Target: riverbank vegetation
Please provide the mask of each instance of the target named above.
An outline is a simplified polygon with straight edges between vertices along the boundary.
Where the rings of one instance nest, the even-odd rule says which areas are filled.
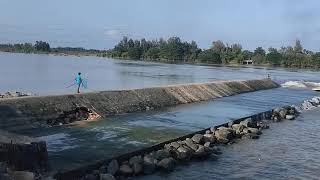
[[[162,39],[148,41],[144,39],[138,40],[129,39],[125,36],[113,49],[107,50],[105,56],[116,58],[149,60],[166,62],[181,63],[199,63],[222,64],[241,64],[247,60],[252,60],[254,64],[300,68],[320,68],[320,52],[314,52],[304,49],[299,40],[297,40],[293,46],[282,47],[279,49],[270,47],[267,51],[261,47],[258,47],[253,51],[243,49],[241,44],[237,43],[232,44],[228,44],[221,41],[213,41],[212,45],[207,49],[199,49],[195,41],[187,42],[182,41],[179,37],[172,37],[166,40]]]
[[[102,50],[67,47],[60,47],[54,48],[50,47],[49,43],[42,41],[38,41],[34,44],[29,43],[19,44],[0,44],[0,51],[8,52],[27,53],[44,53],[68,55],[75,55],[80,56],[84,55],[89,56],[99,56],[123,59],[127,59],[153,61],[176,63],[196,63],[219,64],[227,65],[228,64],[243,64],[244,61],[250,60],[257,65],[262,65],[277,66],[297,68],[320,68],[320,52],[315,52],[304,49],[300,41],[296,40],[293,46],[280,47],[279,49],[271,47],[266,50],[261,47],[258,47],[252,51],[243,49],[242,45],[238,43],[230,44],[219,41],[213,41],[212,45],[207,49],[200,49],[195,41],[188,42],[183,41],[178,37],[172,37],[167,39],[149,40],[144,39],[136,40],[123,37],[123,39],[111,49],[107,50]]]
[[[36,43],[35,44],[29,43],[6,44],[0,44],[0,51],[4,52],[23,53],[39,53],[44,54],[42,53],[51,54],[74,55],[82,56],[83,55],[93,55],[98,56],[102,55],[105,51],[93,49],[76,48],[72,47],[60,47],[52,48],[48,42],[40,41],[36,41]]]

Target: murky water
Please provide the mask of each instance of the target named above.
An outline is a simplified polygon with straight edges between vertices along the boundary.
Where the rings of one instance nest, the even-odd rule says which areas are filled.
[[[167,140],[195,131],[223,123],[228,121],[260,112],[279,106],[298,103],[305,99],[315,96],[318,93],[311,91],[282,88],[275,89],[255,92],[217,99],[213,101],[204,102],[167,108],[155,111],[116,116],[94,122],[81,126],[44,129],[39,129],[35,131],[23,133],[39,137],[47,141],[51,163],[53,170],[75,167],[94,162],[100,159],[107,158]]]
[[[319,94],[306,89],[284,88],[278,88],[269,90],[261,91],[222,98],[211,101],[166,108],[160,110],[116,116],[80,126],[68,127],[59,127],[22,132],[25,134],[39,137],[47,141],[51,166],[53,171],[72,168],[131,151],[195,131],[245,116],[268,110],[275,107],[290,104],[294,104]],[[179,83],[202,82],[224,79],[253,79],[265,77],[269,72],[275,80],[281,83],[289,81],[301,80],[318,82],[320,73],[311,71],[250,67],[246,68],[180,65],[123,61],[91,57],[32,55],[0,53],[0,92],[14,89],[18,90],[35,92],[41,94],[49,94],[70,93],[75,91],[71,88],[65,88],[72,80],[75,73],[81,71],[88,80],[89,89],[85,91],[146,87]],[[315,177],[316,173],[314,164],[318,162],[316,157],[317,153],[310,155],[311,151],[318,151],[316,142],[318,127],[316,118],[320,113],[315,112],[303,115],[298,121],[280,123],[265,132],[260,140],[252,142],[245,142],[228,147],[223,150],[224,154],[216,161],[199,162],[178,168],[174,173],[167,175],[158,174],[147,178],[160,178],[179,179],[186,178],[193,179],[197,178],[204,179],[230,179],[234,178],[265,179],[283,179],[294,178],[296,170],[300,178],[310,178]],[[309,151],[298,148],[310,147]],[[297,134],[306,133],[305,137]],[[301,143],[299,145],[290,143]]]
[[[277,179],[319,179],[320,175],[319,169],[320,167],[320,144],[319,140],[320,136],[319,132],[320,124],[319,119],[320,109],[316,109],[302,114],[294,121],[287,121],[271,124],[270,129],[263,131],[263,135],[257,140],[244,140],[232,145],[222,148],[223,154],[219,156],[217,160],[211,159],[204,161],[191,163],[187,165],[177,167],[175,171],[169,174],[158,174],[142,177],[137,179],[199,179],[215,179],[219,180],[228,179],[255,179],[260,180]]]
[[[118,60],[114,60],[106,58],[90,57],[63,56],[24,54],[0,53],[0,92],[10,90],[16,90],[36,93],[39,94],[52,94],[71,93],[75,92],[75,87],[66,88],[72,85],[76,74],[80,71],[84,78],[88,80],[88,87],[85,91],[120,89],[146,87],[172,84],[196,82],[204,82],[216,80],[235,79],[255,79],[267,77],[268,72],[276,80],[280,82],[291,80],[299,80],[318,81],[320,73],[316,72],[300,70],[288,70],[273,68],[256,67],[254,68],[229,67],[182,65],[167,64],[144,62]]]

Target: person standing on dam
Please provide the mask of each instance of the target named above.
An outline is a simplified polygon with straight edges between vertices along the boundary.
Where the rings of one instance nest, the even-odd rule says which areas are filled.
[[[77,89],[77,93],[80,93],[80,87],[83,81],[81,77],[81,72],[79,72],[76,77],[75,80],[78,87]]]

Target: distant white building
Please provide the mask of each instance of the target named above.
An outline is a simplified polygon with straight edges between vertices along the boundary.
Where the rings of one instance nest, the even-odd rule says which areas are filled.
[[[252,60],[243,60],[242,63],[244,65],[249,65],[254,64],[254,61]]]

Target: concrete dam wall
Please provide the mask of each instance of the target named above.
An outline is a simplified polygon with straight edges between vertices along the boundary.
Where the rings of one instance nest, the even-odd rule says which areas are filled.
[[[274,88],[279,87],[279,85],[270,79],[262,79],[258,80],[226,81],[221,81],[202,83],[187,84],[159,87],[111,91],[104,91],[89,93],[64,95],[32,97],[24,97],[12,99],[4,99],[0,100],[0,129],[12,131],[17,131],[24,128],[28,125],[33,125],[39,123],[44,123],[57,118],[66,111],[74,111],[76,108],[83,107],[93,110],[102,116],[107,116],[125,113],[144,111],[163,107],[202,101],[249,92]]]

